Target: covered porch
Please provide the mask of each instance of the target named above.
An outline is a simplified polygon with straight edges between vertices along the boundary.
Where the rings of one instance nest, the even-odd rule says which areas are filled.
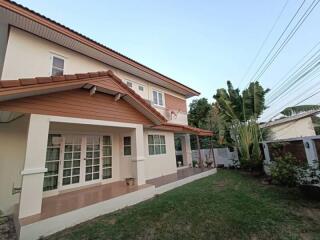
[[[84,188],[74,191],[61,193],[61,194],[45,198],[42,201],[41,213],[35,215],[19,219],[18,221],[21,236],[26,239],[35,239],[42,235],[46,236],[103,214],[107,214],[122,208],[133,205],[153,197],[157,194],[160,194],[175,188],[210,175],[216,173],[216,169],[208,169],[189,168],[178,170],[176,174],[171,174],[152,179],[146,181],[146,184],[132,186],[128,186],[124,181],[119,181],[106,184],[100,184],[86,188]]]

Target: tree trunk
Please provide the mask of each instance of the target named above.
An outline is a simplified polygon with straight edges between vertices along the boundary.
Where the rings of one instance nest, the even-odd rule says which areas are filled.
[[[202,170],[204,167],[203,160],[201,155],[200,140],[198,135],[196,135],[197,143],[198,152],[199,158],[199,165]]]

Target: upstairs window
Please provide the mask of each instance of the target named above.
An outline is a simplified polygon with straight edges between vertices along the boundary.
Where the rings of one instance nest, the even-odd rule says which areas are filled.
[[[153,90],[153,104],[156,105],[160,106],[164,106],[163,99],[163,94],[164,93],[160,92]]]
[[[52,61],[52,76],[58,76],[63,75],[64,71],[64,59],[56,56],[53,56]]]
[[[132,82],[128,81],[126,82],[128,83],[126,83],[128,87],[132,88],[133,86]]]
[[[138,88],[140,91],[144,91],[144,87],[140,85]]]

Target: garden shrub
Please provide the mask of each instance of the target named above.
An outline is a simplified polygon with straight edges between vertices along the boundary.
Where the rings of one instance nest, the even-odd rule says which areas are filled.
[[[279,184],[284,185],[290,187],[296,186],[300,183],[299,182],[301,171],[304,167],[298,160],[289,153],[285,154],[285,155],[275,158],[275,161],[271,164],[270,169],[272,180]]]

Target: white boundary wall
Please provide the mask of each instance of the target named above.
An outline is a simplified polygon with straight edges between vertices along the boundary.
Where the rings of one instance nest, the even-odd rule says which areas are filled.
[[[228,149],[230,148],[214,148],[213,150],[214,154],[213,154],[215,161],[216,165],[222,165],[226,167],[229,167],[234,165],[234,161],[238,161],[238,155],[236,149],[232,152]],[[205,162],[207,158],[212,161],[212,154],[211,149],[201,149],[200,151],[203,161]],[[199,161],[199,155],[198,150],[192,150],[192,160],[195,161]]]

